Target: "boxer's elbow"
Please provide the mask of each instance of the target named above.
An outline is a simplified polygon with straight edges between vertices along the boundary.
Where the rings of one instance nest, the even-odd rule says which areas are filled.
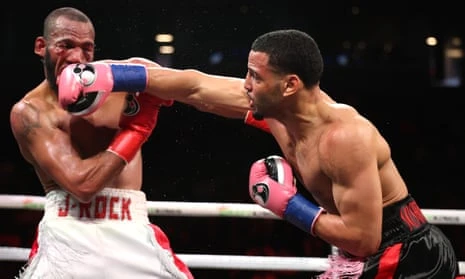
[[[86,185],[82,185],[81,187],[78,187],[72,191],[70,191],[74,198],[78,200],[79,202],[86,203],[90,202],[95,195],[99,192],[94,190],[95,187],[86,187]]]
[[[75,199],[76,199],[80,202],[83,203],[87,203],[91,202],[94,195],[80,194],[76,195],[74,195]]]
[[[357,248],[357,249],[353,254],[356,256],[362,257],[366,257],[374,255],[378,250],[380,246],[373,243],[367,243],[365,240],[365,243]]]
[[[352,245],[351,249],[348,249],[348,252],[355,256],[362,257],[367,257],[372,255],[376,253],[379,249],[381,241],[381,237],[377,237],[369,236],[371,237],[363,236],[359,238],[356,238],[358,239],[352,241]]]
[[[97,180],[90,178],[91,179],[77,178],[73,182],[69,182],[64,188],[76,199],[80,202],[85,203],[90,202],[95,195],[101,190],[104,183],[98,182]]]

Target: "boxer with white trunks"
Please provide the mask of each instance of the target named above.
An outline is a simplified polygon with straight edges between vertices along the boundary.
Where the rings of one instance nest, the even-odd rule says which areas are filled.
[[[168,239],[161,229],[149,222],[145,194],[140,191],[105,188],[100,192],[88,203],[79,202],[73,196],[62,190],[54,190],[47,193],[46,198],[44,216],[38,227],[37,238],[30,255],[29,265],[25,272],[21,274],[21,278],[74,278],[77,273],[79,278],[134,278],[134,273],[139,278],[191,278],[186,267],[172,251]]]
[[[68,6],[51,11],[45,20],[43,34],[35,39],[34,50],[43,63],[45,78],[39,85],[28,92],[12,108],[10,114],[10,125],[20,151],[26,161],[33,166],[46,196],[44,215],[37,230],[37,237],[25,268],[20,273],[20,278],[112,278],[148,278],[189,279],[194,278],[187,266],[173,253],[167,237],[160,228],[149,223],[145,194],[142,190],[143,172],[141,148],[151,134],[157,123],[159,110],[163,106],[170,106],[172,101],[145,94],[121,92],[105,98],[94,95],[101,109],[93,114],[71,114],[58,104],[57,77],[68,64],[91,62],[94,57],[95,35],[94,26],[88,17],[80,11]],[[84,69],[76,69],[85,84],[93,83]],[[78,109],[82,103],[75,103]]]

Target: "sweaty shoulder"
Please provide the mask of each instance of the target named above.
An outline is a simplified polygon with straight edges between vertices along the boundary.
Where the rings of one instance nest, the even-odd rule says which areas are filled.
[[[325,124],[320,137],[319,144],[319,153],[324,157],[334,157],[335,154],[339,154],[343,155],[356,150],[363,150],[370,149],[377,129],[366,119],[359,114],[353,107],[343,104],[333,103],[335,104],[330,104],[325,112]]]
[[[20,136],[27,136],[34,128],[41,127],[58,127],[63,120],[63,116],[67,114],[59,108],[56,102],[56,97],[46,93],[48,92],[42,90],[40,86],[27,94],[23,98],[12,106],[10,113],[10,124],[14,134],[17,138]]]
[[[351,106],[340,104],[333,104],[332,120],[328,124],[321,135],[319,143],[319,151],[322,158],[328,158],[329,162],[333,159],[340,157],[342,159],[346,157],[351,157],[353,163],[358,159],[362,161],[371,159],[376,160],[381,164],[390,158],[390,150],[388,145],[375,126],[367,119],[361,115]]]

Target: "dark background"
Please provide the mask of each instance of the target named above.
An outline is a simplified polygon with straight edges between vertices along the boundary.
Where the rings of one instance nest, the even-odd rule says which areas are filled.
[[[31,3],[11,2],[9,8],[3,7],[1,13],[2,27],[3,103],[1,122],[5,129],[1,160],[1,194],[43,195],[42,189],[32,168],[22,159],[9,127],[9,111],[12,105],[43,79],[42,65],[33,52],[34,38],[42,34],[43,19],[52,9],[62,6],[73,6],[82,10],[93,20],[96,30],[96,60],[105,58],[120,59],[136,56],[157,60],[158,45],[153,39],[156,32],[174,33],[176,53],[171,57],[170,66],[177,68],[194,68],[210,73],[243,77],[246,72],[247,53],[254,38],[265,32],[281,28],[296,28],[308,32],[319,44],[327,66],[320,86],[337,100],[354,106],[365,116],[375,123],[392,147],[392,155],[410,190],[422,208],[464,209],[463,160],[465,138],[463,100],[464,58],[453,60],[463,85],[452,87],[443,86],[449,75],[444,69],[448,61],[444,54],[447,41],[456,36],[464,40],[465,27],[460,2],[442,1],[431,4],[403,1],[238,1],[117,1],[39,1]],[[157,128],[144,147],[145,175],[144,190],[150,200],[202,202],[206,201],[251,203],[247,189],[249,165],[258,158],[281,153],[271,136],[254,128],[243,125],[241,121],[226,119],[198,111],[183,104],[177,104],[161,112]],[[304,233],[284,222],[255,219],[164,217],[152,216],[152,220],[166,231],[177,253],[300,256],[325,257],[330,248],[323,242]],[[40,219],[41,212],[1,209],[3,227],[0,231],[0,245],[30,247],[36,225]],[[192,269],[197,278],[265,278],[265,272],[208,270]],[[464,228],[457,226],[440,226],[454,243],[460,261],[465,260]],[[1,270],[7,270],[5,278],[12,278],[23,263],[0,262]],[[284,272],[266,278],[308,278],[310,273]],[[435,48],[425,46],[425,38],[431,35],[438,36],[439,45]],[[210,57],[220,53],[224,59],[216,64],[210,63]],[[338,63],[340,57],[345,57],[346,65]],[[358,14],[353,14],[353,7],[358,7]]]

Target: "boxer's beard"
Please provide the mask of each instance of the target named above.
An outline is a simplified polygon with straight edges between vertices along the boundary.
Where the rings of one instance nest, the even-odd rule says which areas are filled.
[[[255,119],[258,120],[263,120],[264,118],[264,116],[260,113],[256,111],[255,110],[252,114]]]
[[[47,48],[45,51],[45,55],[43,60],[44,68],[45,66],[46,78],[48,82],[49,82],[51,87],[56,91],[58,91],[57,80],[55,73],[55,71],[56,63],[52,62],[51,55]]]

